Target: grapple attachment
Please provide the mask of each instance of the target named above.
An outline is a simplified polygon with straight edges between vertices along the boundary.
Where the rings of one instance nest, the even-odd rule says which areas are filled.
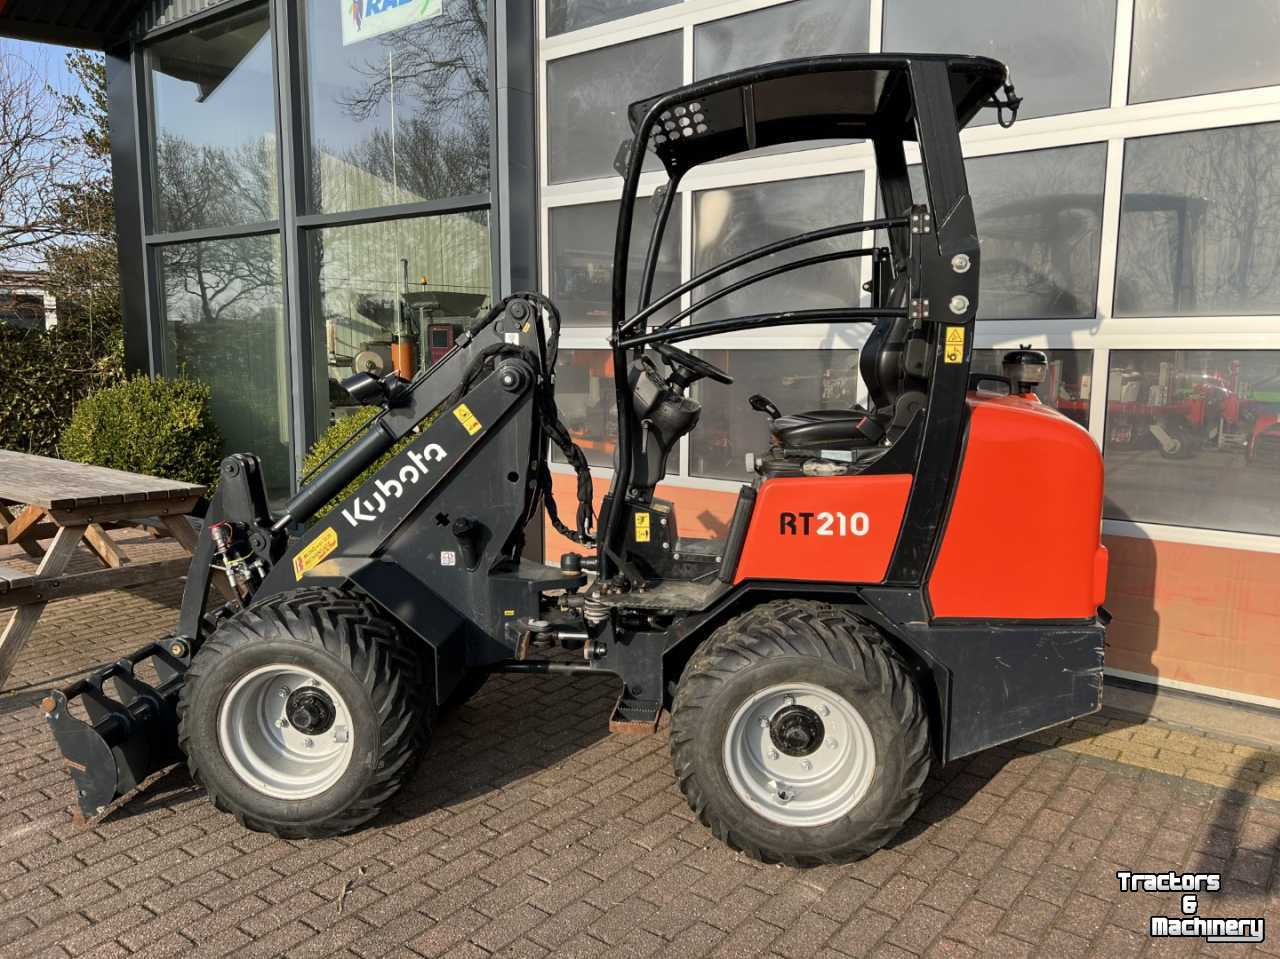
[[[171,639],[149,645],[63,689],[53,691],[41,702],[49,725],[71,773],[81,814],[87,820],[103,815],[112,803],[137,788],[147,777],[183,759],[177,743],[176,701],[190,660],[188,645],[183,640]],[[158,677],[154,684],[138,677],[135,667],[148,661]],[[80,698],[88,723],[73,715],[68,703]]]

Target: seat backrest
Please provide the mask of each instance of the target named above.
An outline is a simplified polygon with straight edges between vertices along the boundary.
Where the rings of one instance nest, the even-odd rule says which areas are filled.
[[[859,358],[859,368],[861,376],[868,389],[871,413],[892,409],[901,390],[903,375],[903,353],[913,322],[905,317],[886,317],[879,320],[863,345]],[[903,275],[895,279],[887,298],[887,305],[899,305],[906,300],[907,278]]]

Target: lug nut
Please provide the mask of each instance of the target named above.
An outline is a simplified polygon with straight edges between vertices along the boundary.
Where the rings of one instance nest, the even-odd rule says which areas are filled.
[[[304,739],[304,747],[310,748],[314,746],[314,740],[308,737]]]
[[[957,253],[951,259],[951,264],[953,271],[959,274],[966,273],[971,267],[971,259],[967,254],[961,253]]]
[[[802,768],[807,771],[812,770],[812,763],[808,760],[803,760],[801,764]]]
[[[281,728],[288,728],[289,724],[288,720],[284,718],[280,718],[277,722],[277,726]]]
[[[771,749],[768,754],[768,758],[771,760],[779,760],[779,754],[777,750]]]
[[[784,698],[784,705],[791,706],[795,704],[795,697],[789,695]]]
[[[287,698],[290,694],[291,690],[287,686],[283,686],[279,688],[278,694],[282,698]]]
[[[759,719],[759,724],[761,728],[768,728],[770,725],[770,719],[766,716],[761,716]]]
[[[338,743],[345,743],[350,741],[350,733],[348,727],[336,727],[334,733],[334,740]]]
[[[827,741],[830,749],[837,749],[839,744],[835,739],[831,739]]]
[[[832,713],[829,705],[823,704],[820,709],[822,716],[828,716]]]
[[[962,294],[956,294],[950,299],[949,306],[952,313],[958,315],[962,315],[968,310],[970,303],[969,299]]]

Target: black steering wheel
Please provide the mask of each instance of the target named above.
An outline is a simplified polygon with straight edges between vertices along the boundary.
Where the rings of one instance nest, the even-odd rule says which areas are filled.
[[[664,359],[692,375],[684,376],[675,372],[672,378],[678,381],[682,387],[689,385],[697,379],[706,378],[725,385],[734,384],[734,378],[718,367],[686,351],[667,343],[659,343],[654,348]]]

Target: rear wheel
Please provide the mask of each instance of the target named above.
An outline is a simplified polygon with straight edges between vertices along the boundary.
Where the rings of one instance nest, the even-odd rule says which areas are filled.
[[[368,602],[339,590],[304,590],[276,597],[225,620],[197,653],[186,676],[178,705],[180,742],[193,777],[205,787],[216,806],[235,815],[247,827],[288,838],[312,838],[346,833],[374,817],[405,781],[427,742],[431,712],[424,694],[428,689],[418,651],[403,641],[396,627]]]
[[[672,756],[677,778],[691,807],[720,840],[761,860],[806,865],[852,861],[874,852],[896,834],[916,807],[931,763],[925,707],[907,669],[873,627],[834,607],[816,602],[785,601],[762,605],[720,627],[689,662],[679,683],[672,711]]]

